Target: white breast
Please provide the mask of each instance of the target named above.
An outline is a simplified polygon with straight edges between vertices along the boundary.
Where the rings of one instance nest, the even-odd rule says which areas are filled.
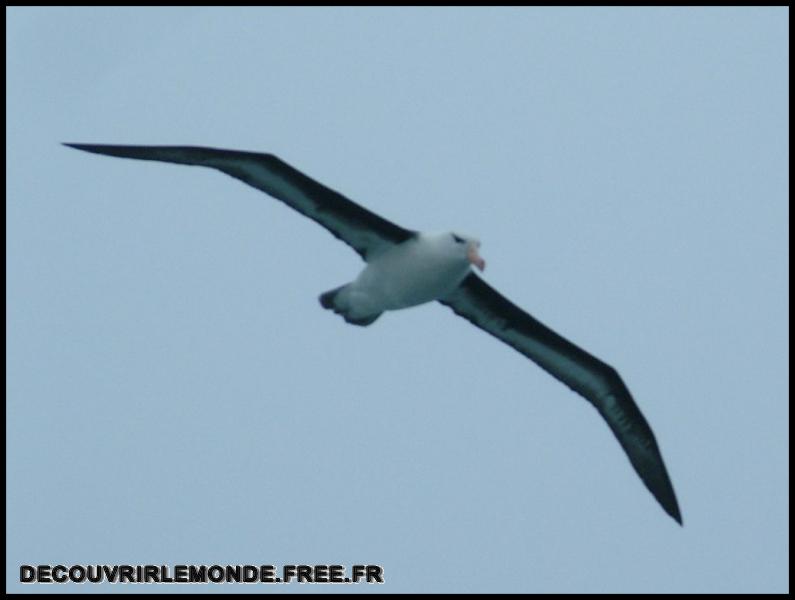
[[[450,234],[434,235],[422,234],[417,238],[389,249],[371,260],[351,286],[351,300],[372,312],[405,308],[438,299],[453,290],[470,271],[470,264],[447,238]]]

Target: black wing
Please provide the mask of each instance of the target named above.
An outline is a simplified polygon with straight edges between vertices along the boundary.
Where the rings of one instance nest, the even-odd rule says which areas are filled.
[[[167,162],[215,168],[273,196],[323,226],[335,236],[350,245],[363,259],[389,246],[401,243],[417,234],[413,231],[405,229],[364,208],[335,191],[310,178],[273,155],[268,154],[201,147],[173,146],[141,146],[119,145],[67,144],[64,145],[93,153],[129,158]]]
[[[652,430],[616,370],[559,335],[512,303],[472,272],[454,292],[440,301],[481,329],[498,338],[532,360],[594,405],[609,425],[641,479],[669,515],[682,525],[682,519],[675,494]]]

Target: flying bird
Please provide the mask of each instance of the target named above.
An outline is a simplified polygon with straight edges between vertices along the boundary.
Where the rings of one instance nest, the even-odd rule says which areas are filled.
[[[270,195],[318,223],[355,250],[367,264],[355,280],[319,295],[320,304],[356,326],[370,326],[383,313],[437,300],[476,326],[512,347],[589,401],[607,422],[641,479],[666,512],[681,525],[682,519],[675,494],[653,432],[616,370],[547,327],[499,293],[474,272],[473,267],[482,271],[486,265],[479,253],[480,240],[457,232],[427,233],[406,229],[372,212],[309,177],[271,154],[201,147],[64,144],[70,147],[96,154],[214,168]]]

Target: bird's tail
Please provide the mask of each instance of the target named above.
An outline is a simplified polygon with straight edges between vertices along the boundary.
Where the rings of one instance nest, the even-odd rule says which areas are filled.
[[[348,323],[360,326],[367,326],[375,322],[382,313],[378,313],[364,316],[353,316],[350,305],[346,301],[344,291],[347,287],[347,284],[323,293],[319,296],[319,300],[322,307],[341,315]]]

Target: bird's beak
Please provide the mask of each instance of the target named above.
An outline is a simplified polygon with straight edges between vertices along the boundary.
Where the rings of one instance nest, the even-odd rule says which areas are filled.
[[[485,260],[479,255],[478,250],[479,244],[471,243],[468,248],[467,257],[470,263],[476,266],[480,271],[484,271],[485,267]]]

